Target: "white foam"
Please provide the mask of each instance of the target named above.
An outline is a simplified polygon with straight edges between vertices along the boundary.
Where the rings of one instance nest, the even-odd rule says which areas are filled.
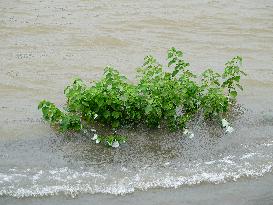
[[[37,197],[64,194],[73,197],[85,193],[91,194],[100,193],[104,193],[117,195],[121,195],[133,192],[137,189],[140,190],[146,190],[152,188],[176,188],[185,185],[194,185],[202,183],[213,183],[215,184],[224,183],[228,181],[235,181],[242,177],[256,177],[264,175],[265,173],[272,172],[272,163],[264,164],[258,167],[251,166],[249,167],[243,167],[240,165],[234,165],[235,162],[231,164],[226,161],[229,157],[216,161],[212,161],[206,162],[202,165],[195,164],[192,168],[190,174],[182,171],[181,173],[176,169],[164,173],[160,171],[156,173],[155,168],[147,171],[141,170],[133,176],[126,176],[118,178],[110,175],[103,175],[96,173],[81,170],[74,170],[67,167],[49,170],[28,170],[29,175],[10,173],[12,174],[6,174],[0,173],[0,196],[10,196],[18,198],[29,197]],[[211,166],[216,170],[209,171]],[[222,169],[220,168],[223,164],[227,164]],[[18,170],[13,170],[13,172],[21,172]],[[250,157],[243,157],[243,159],[247,159]],[[36,175],[31,173],[35,171]]]

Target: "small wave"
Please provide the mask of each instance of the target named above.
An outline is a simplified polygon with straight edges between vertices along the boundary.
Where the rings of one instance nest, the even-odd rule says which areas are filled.
[[[181,165],[174,168],[170,166],[160,169],[157,167],[147,167],[140,169],[136,174],[127,169],[121,169],[112,174],[103,173],[105,174],[98,173],[94,170],[86,170],[82,167],[77,170],[74,170],[67,167],[45,170],[32,169],[18,170],[17,168],[9,169],[7,173],[0,173],[0,196],[5,197],[14,197],[18,198],[50,196],[63,194],[72,197],[82,194],[91,194],[102,193],[107,194],[122,195],[134,192],[136,190],[145,190],[153,188],[177,188],[185,185],[196,185],[202,183],[211,183],[215,184],[224,183],[230,181],[236,181],[242,177],[253,178],[265,175],[264,174],[272,172],[273,166],[270,160],[266,163],[260,164],[254,164],[250,161],[252,157],[257,157],[257,153],[248,153],[240,157],[228,156],[218,160],[214,160],[200,163],[194,163],[190,166],[183,168],[185,165]]]

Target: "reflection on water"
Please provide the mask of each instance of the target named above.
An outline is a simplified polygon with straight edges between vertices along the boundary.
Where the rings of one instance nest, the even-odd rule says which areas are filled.
[[[204,183],[221,183],[244,178],[249,179],[272,173],[273,155],[273,113],[272,106],[273,80],[272,56],[273,44],[273,3],[269,1],[234,1],[231,5],[230,1],[139,1],[135,2],[119,0],[114,2],[104,0],[98,1],[25,1],[0,1],[0,8],[0,184],[0,196],[24,197],[53,195],[62,193],[72,196],[82,193],[100,193],[123,194],[158,187],[174,187]],[[190,126],[196,136],[191,140],[180,133],[170,133],[165,130],[126,129],[119,132],[129,136],[128,144],[116,149],[110,149],[97,145],[86,136],[82,135],[68,136],[58,135],[46,124],[42,123],[37,107],[37,102],[45,97],[61,106],[64,102],[63,89],[73,77],[78,76],[88,81],[98,79],[103,71],[103,66],[110,64],[116,67],[132,81],[135,72],[134,68],[141,64],[145,55],[154,54],[164,63],[166,50],[172,45],[185,51],[185,56],[191,63],[192,69],[198,72],[210,66],[220,70],[228,59],[236,55],[242,55],[244,59],[244,67],[249,75],[243,81],[245,90],[241,95],[239,101],[247,110],[240,110],[239,114],[230,116],[236,131],[229,135],[225,135],[218,125],[197,119]]]

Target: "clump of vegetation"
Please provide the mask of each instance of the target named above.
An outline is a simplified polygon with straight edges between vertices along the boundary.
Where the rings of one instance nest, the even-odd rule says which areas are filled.
[[[148,56],[144,58],[144,64],[137,70],[138,74],[138,83],[134,84],[129,82],[126,77],[122,75],[115,69],[109,66],[104,69],[104,74],[102,79],[89,85],[85,84],[81,79],[76,79],[71,85],[67,86],[64,92],[67,98],[67,104],[63,112],[52,103],[44,100],[40,102],[38,108],[42,110],[44,119],[60,129],[62,131],[72,130],[79,131],[85,126],[97,123],[108,125],[115,129],[125,125],[132,125],[143,124],[151,128],[156,128],[162,126],[166,126],[171,130],[182,129],[186,129],[187,123],[198,113],[202,113],[206,119],[212,119],[214,118],[222,120],[225,114],[236,100],[238,89],[243,90],[240,84],[241,76],[246,74],[241,70],[242,58],[238,56],[232,59],[226,63],[223,74],[218,73],[210,69],[205,70],[199,77],[188,69],[190,64],[183,59],[183,53],[175,48],[170,48],[167,55],[168,61],[168,67],[171,72],[165,71],[160,63],[152,56]],[[106,137],[93,135],[97,143],[103,142],[107,145],[114,147],[118,147],[120,143],[125,142],[127,138],[114,134]]]

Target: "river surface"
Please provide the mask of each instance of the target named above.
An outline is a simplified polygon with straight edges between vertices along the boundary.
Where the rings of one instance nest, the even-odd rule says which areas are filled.
[[[100,0],[60,0],[56,1],[12,0],[0,0],[0,204],[97,204],[273,204],[273,1],[267,0],[252,1],[240,0],[229,1],[207,0],[139,1],[119,0],[112,1]],[[198,73],[209,67],[219,70],[223,69],[225,62],[234,56],[239,55],[243,57],[244,70],[249,74],[242,81],[245,90],[239,94],[238,107],[231,121],[236,132],[227,135],[217,128],[197,119],[191,126],[195,136],[191,139],[184,137],[179,133],[169,133],[163,130],[146,131],[139,129],[123,131],[129,136],[128,144],[116,149],[109,149],[96,145],[86,136],[67,137],[56,133],[49,125],[41,120],[41,114],[37,109],[38,102],[42,99],[48,99],[60,106],[65,104],[63,89],[76,76],[88,81],[99,79],[106,65],[112,65],[131,80],[135,80],[135,68],[141,65],[145,55],[152,54],[162,62],[166,62],[166,50],[173,46],[183,50],[185,58],[191,63],[191,69]]]

